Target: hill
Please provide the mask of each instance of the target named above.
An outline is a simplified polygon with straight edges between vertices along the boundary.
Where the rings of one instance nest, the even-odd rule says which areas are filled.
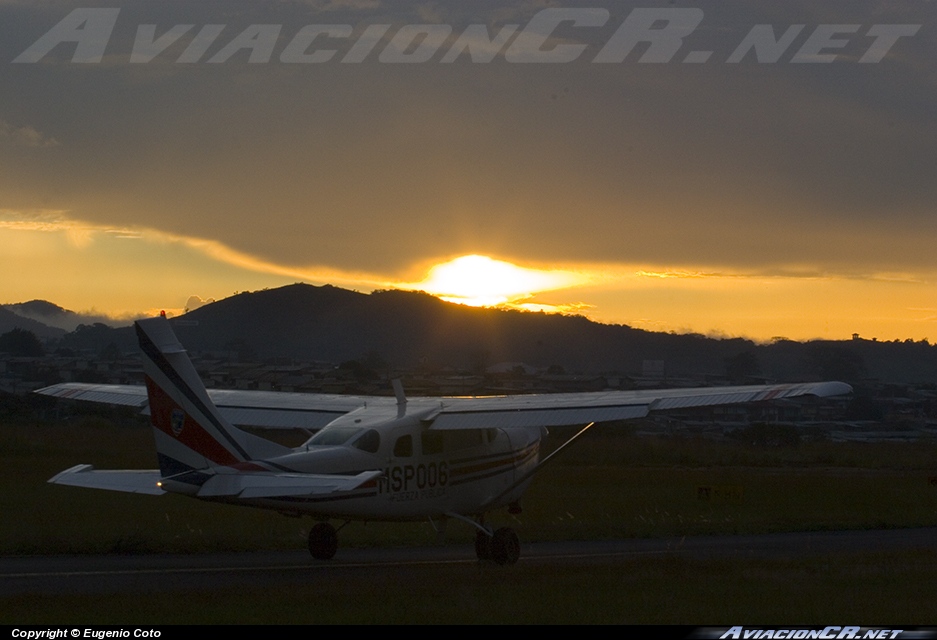
[[[47,301],[38,299],[27,302],[1,305],[7,310],[12,312],[21,317],[37,321],[44,325],[63,330],[60,334],[69,331],[73,331],[81,324],[89,325],[99,323],[115,324],[113,320],[103,315],[91,313],[77,313]]]
[[[583,317],[470,307],[449,303],[424,293],[393,290],[363,294],[329,286],[318,287],[300,284],[275,289],[237,295],[190,312],[175,327],[182,342],[214,350],[249,350],[259,355],[284,356],[337,362],[369,356],[378,357],[394,366],[445,365],[469,370],[508,360],[542,366],[556,364],[575,371],[640,371],[645,359],[665,359],[675,372],[705,371],[716,361],[715,373],[722,374],[722,359],[755,346],[747,340],[714,340],[699,336],[682,336],[641,331],[627,326],[598,324]]]
[[[401,368],[449,366],[461,370],[478,371],[497,362],[519,362],[544,367],[555,365],[571,372],[641,374],[647,361],[662,362],[666,377],[724,376],[736,383],[758,382],[762,379],[785,380],[837,379],[852,382],[871,377],[891,382],[937,382],[937,348],[923,342],[881,342],[862,340],[797,342],[784,340],[762,345],[742,338],[717,339],[695,334],[682,335],[646,331],[623,325],[598,324],[583,317],[470,307],[449,303],[424,293],[391,290],[365,294],[330,286],[297,284],[274,289],[242,293],[201,307],[173,321],[180,340],[191,350],[236,353],[248,361],[276,357],[339,363],[351,360],[378,362]],[[136,348],[132,327],[112,328],[97,324],[83,326],[63,338],[63,347],[100,350],[111,342],[125,352]]]
[[[66,332],[65,330],[47,325],[39,321],[19,315],[0,305],[0,334],[6,333],[16,328],[32,332],[39,338],[43,340],[58,339],[64,336]]]

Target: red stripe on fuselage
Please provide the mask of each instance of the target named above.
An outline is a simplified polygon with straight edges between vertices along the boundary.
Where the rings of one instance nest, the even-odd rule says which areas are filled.
[[[223,465],[232,465],[241,461],[222,445],[186,412],[182,429],[177,436],[173,431],[171,417],[175,409],[183,410],[167,393],[148,376],[146,376],[146,384],[148,393],[152,425],[159,430],[200,454],[213,463]]]
[[[493,460],[476,464],[459,466],[452,469],[451,474],[454,477],[462,477],[468,475],[503,467],[505,471],[515,466],[518,466],[537,453],[539,447],[539,443],[530,446],[523,450],[512,452],[503,457]]]
[[[503,467],[507,470],[513,466],[514,461],[514,457],[507,457],[479,464],[463,466],[452,470],[450,474],[454,477],[459,477],[483,471],[494,469],[499,467]]]

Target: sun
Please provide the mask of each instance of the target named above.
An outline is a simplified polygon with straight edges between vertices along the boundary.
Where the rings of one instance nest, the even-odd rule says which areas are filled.
[[[580,283],[583,279],[574,272],[555,270],[546,270],[522,267],[511,263],[479,255],[465,255],[432,267],[421,282],[409,284],[406,288],[419,289],[435,295],[444,300],[472,306],[497,306],[527,298],[538,292],[566,288]]]

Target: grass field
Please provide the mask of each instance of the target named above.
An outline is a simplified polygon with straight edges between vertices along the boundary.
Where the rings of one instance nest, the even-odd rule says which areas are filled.
[[[937,446],[930,444],[898,444],[876,445],[816,443],[789,449],[674,439],[646,439],[604,431],[588,437],[537,477],[523,500],[524,512],[518,516],[495,514],[495,523],[511,523],[525,540],[557,540],[863,528],[887,528],[937,525]],[[201,502],[177,496],[141,496],[50,485],[45,480],[78,462],[89,462],[100,468],[153,468],[153,442],[148,428],[124,427],[93,420],[73,425],[25,424],[0,426],[0,454],[3,486],[13,488],[0,494],[4,522],[0,535],[0,554],[191,552],[302,548],[311,520],[287,518],[271,512]],[[351,525],[342,531],[342,545],[422,545],[436,539],[429,523]],[[473,534],[467,526],[450,526],[450,538],[469,540]]]
[[[926,551],[820,555],[796,560],[740,559],[701,560],[676,556],[632,559],[601,566],[551,568],[474,566],[424,567],[401,588],[349,579],[285,588],[173,593],[145,599],[131,595],[14,597],[0,600],[0,622],[35,623],[62,621],[94,623],[241,622],[607,622],[713,624],[769,624],[784,621],[802,624],[937,624],[933,595],[937,586],[937,553]],[[788,448],[634,436],[606,429],[590,435],[534,480],[519,517],[497,514],[494,524],[511,523],[524,541],[937,526],[937,446],[930,444],[877,445],[814,443]],[[303,548],[311,520],[286,518],[274,513],[205,503],[174,496],[137,496],[49,485],[45,481],[60,470],[84,461],[102,468],[145,468],[155,466],[150,430],[90,420],[80,424],[7,424],[0,427],[2,474],[0,553],[11,554],[200,552]],[[427,523],[352,523],[341,532],[342,546],[434,545],[435,533]],[[470,544],[473,532],[456,522],[449,529],[451,544]]]

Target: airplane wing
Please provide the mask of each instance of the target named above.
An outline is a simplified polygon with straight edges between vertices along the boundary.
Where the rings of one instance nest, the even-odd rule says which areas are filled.
[[[395,399],[387,397],[353,396],[329,394],[315,394],[244,390],[226,390],[214,389],[208,391],[208,395],[225,418],[234,425],[260,427],[271,429],[301,429],[318,430],[339,416],[366,405],[394,405]],[[35,393],[66,399],[136,407],[148,414],[147,392],[145,386],[77,383],[62,383],[39,389]]]
[[[436,408],[427,412],[426,420],[431,429],[450,430],[481,428],[521,428],[535,426],[551,427],[640,418],[654,411],[726,404],[747,403],[808,395],[831,396],[852,392],[850,386],[840,382],[818,382],[812,383],[597,392],[471,397],[410,398],[407,405],[412,409]],[[271,428],[316,430],[349,412],[363,407],[397,413],[396,399],[388,397],[352,396],[243,390],[209,390],[209,395],[224,416],[235,425]],[[37,393],[55,397],[140,407],[146,411],[146,388],[141,386],[64,383],[40,389]]]
[[[830,396],[849,393],[853,390],[849,385],[839,382],[809,383],[745,386],[550,394],[468,398],[446,398],[431,425],[431,429],[450,430],[481,428],[513,428],[543,426],[547,427],[580,425],[588,423],[641,418],[651,412],[705,406],[756,402],[807,395]]]

